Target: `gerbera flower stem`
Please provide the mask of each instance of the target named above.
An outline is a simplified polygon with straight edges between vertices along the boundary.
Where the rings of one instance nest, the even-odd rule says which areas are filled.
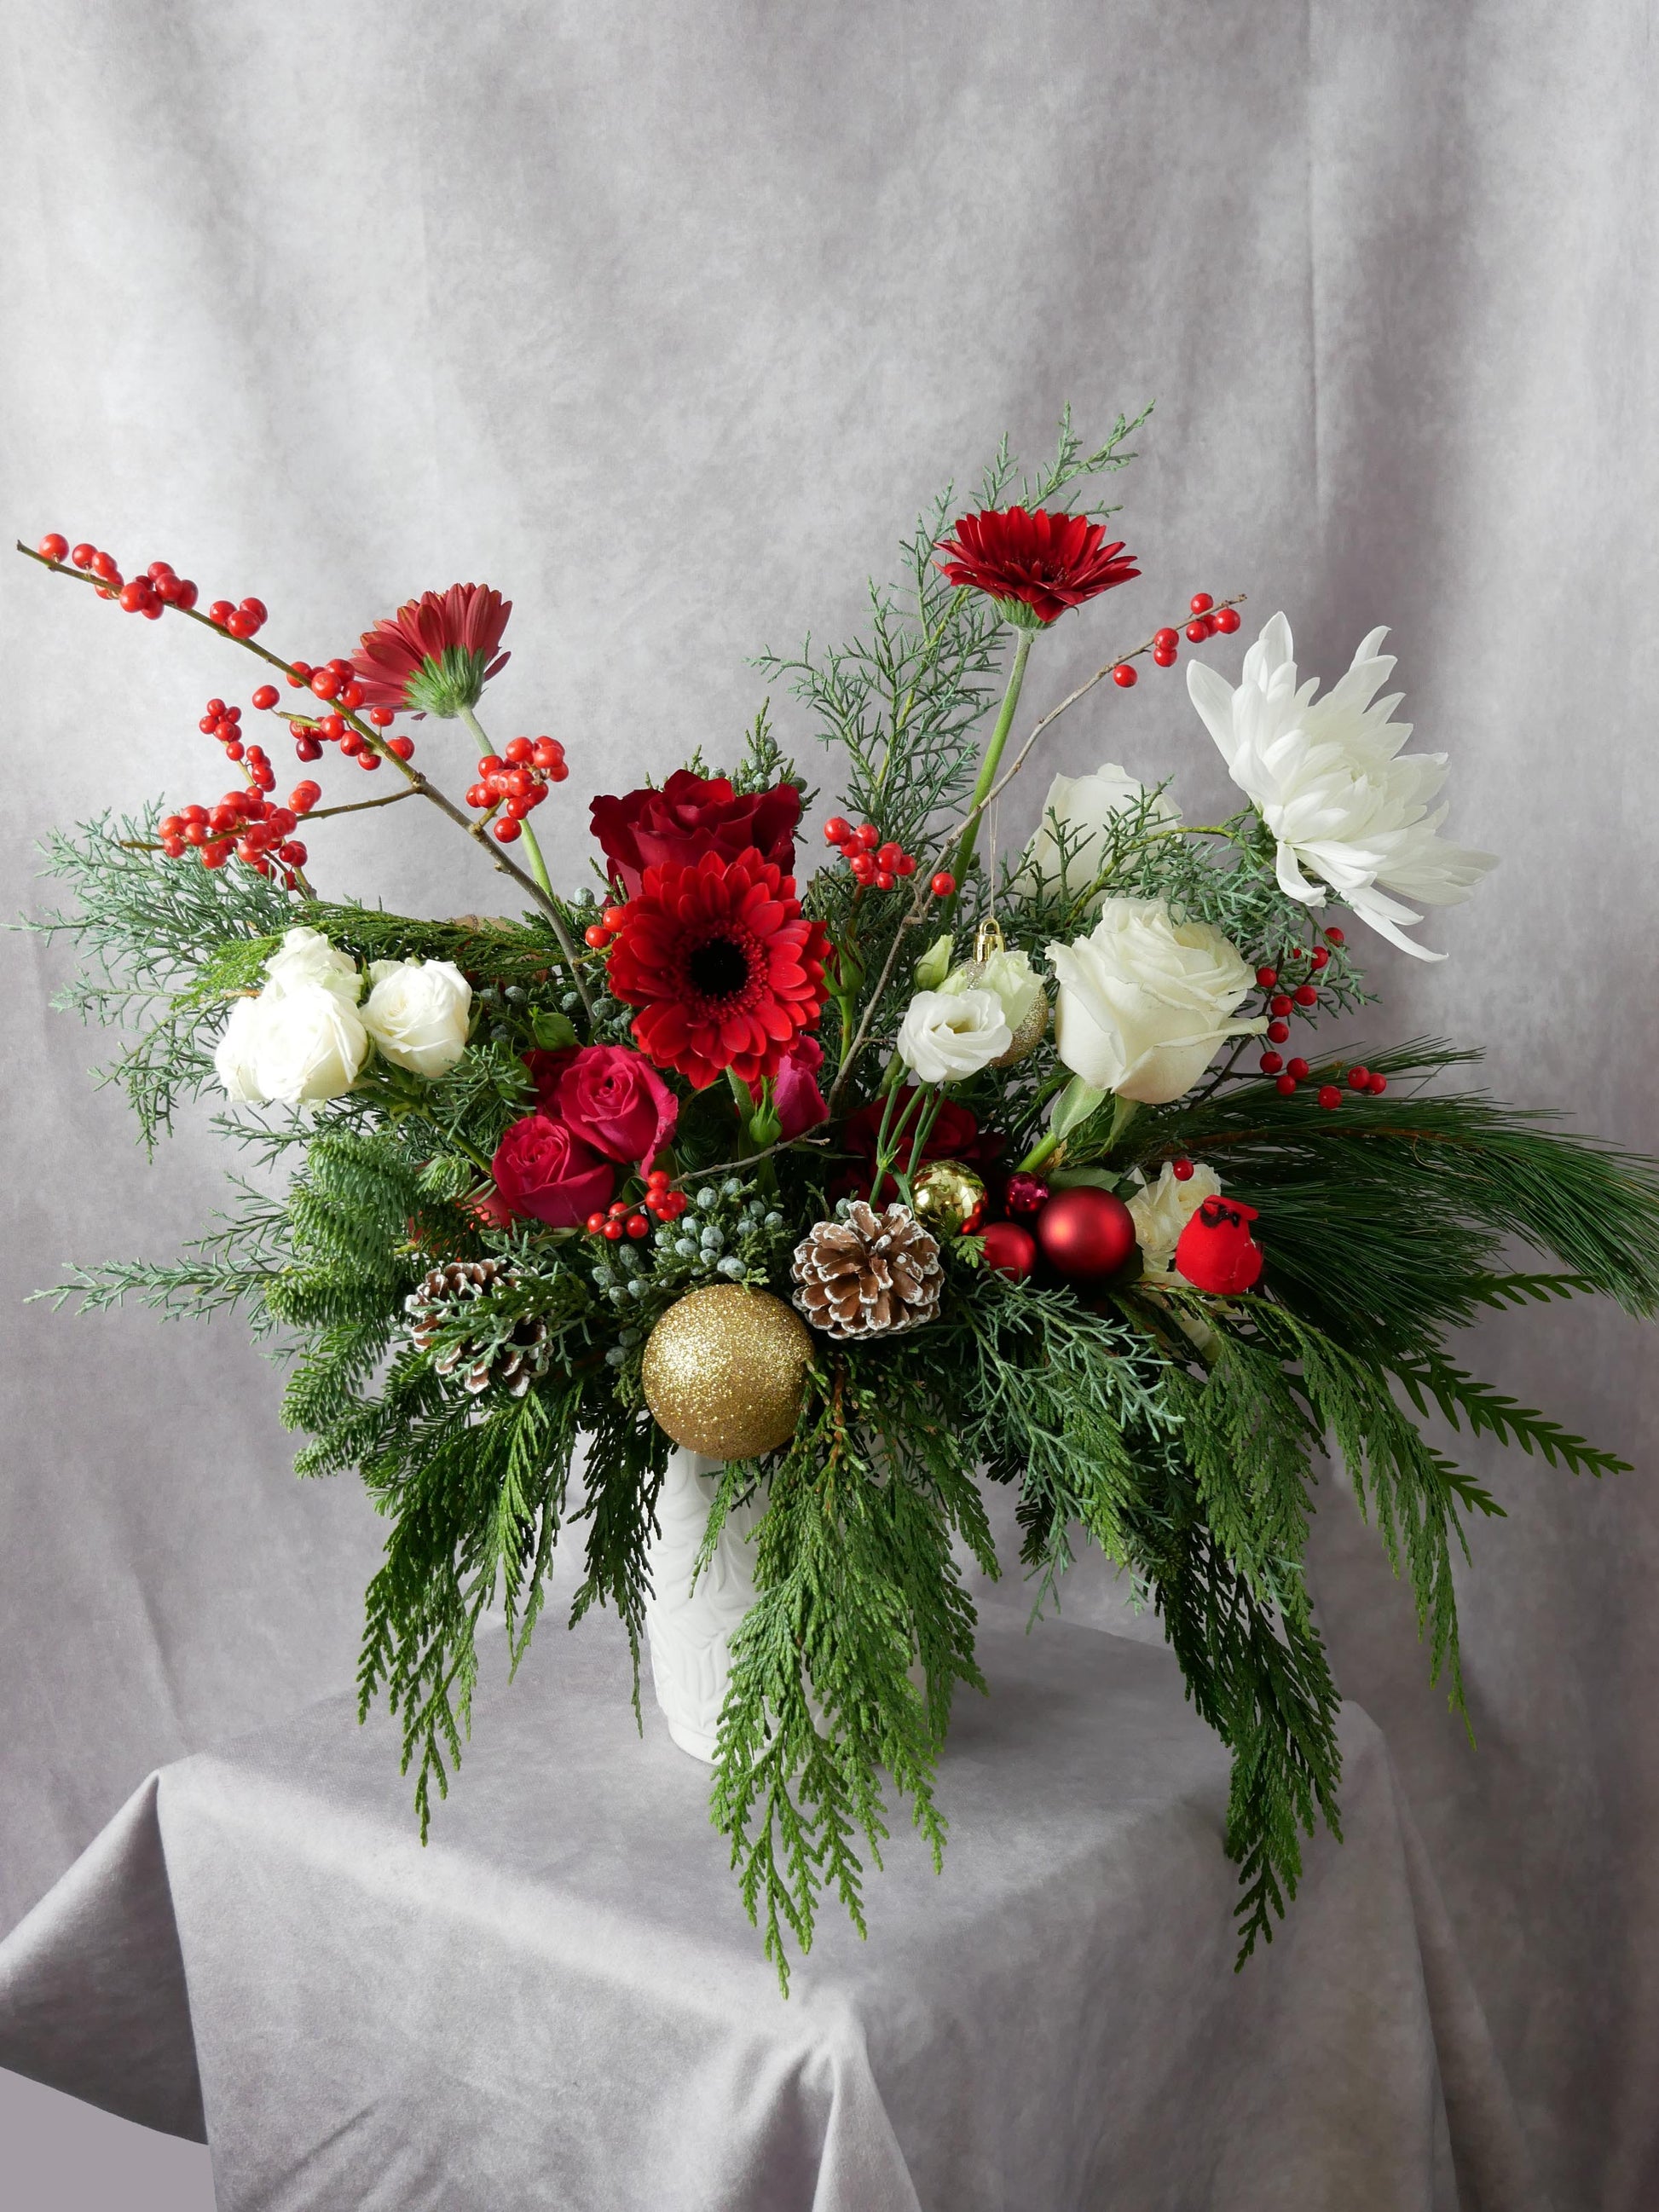
[[[984,756],[951,869],[958,888],[950,904],[952,913],[974,853],[984,805],[992,789],[1017,709],[1035,632],[1020,630],[1002,706]]]

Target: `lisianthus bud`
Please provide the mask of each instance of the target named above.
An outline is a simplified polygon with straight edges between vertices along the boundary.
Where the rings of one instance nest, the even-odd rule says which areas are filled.
[[[944,985],[950,970],[954,940],[951,933],[947,932],[939,936],[917,962],[914,970],[914,981],[918,990],[936,991]]]

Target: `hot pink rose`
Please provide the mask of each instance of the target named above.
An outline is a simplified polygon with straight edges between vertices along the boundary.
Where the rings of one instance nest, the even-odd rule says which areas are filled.
[[[609,1202],[616,1182],[613,1167],[560,1121],[538,1111],[514,1122],[504,1133],[491,1164],[497,1190],[514,1214],[533,1218],[556,1228],[575,1226]]]
[[[780,1121],[781,1139],[788,1141],[818,1126],[827,1116],[827,1107],[815,1077],[823,1060],[823,1048],[816,1037],[804,1034],[796,1040],[790,1057],[781,1065],[774,1082],[774,1105]]]
[[[678,1116],[678,1099],[653,1067],[640,1054],[621,1046],[592,1046],[575,1051],[558,1073],[555,1095],[557,1114],[576,1136],[609,1158],[650,1168],[659,1150],[672,1137]]]

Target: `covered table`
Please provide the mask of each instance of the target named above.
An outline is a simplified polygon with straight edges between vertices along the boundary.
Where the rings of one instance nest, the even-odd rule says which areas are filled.
[[[0,1949],[0,2063],[153,2126],[208,2139],[225,2212],[413,2212],[414,2208],[732,2212],[1302,2211],[1516,2212],[1536,2204],[1506,2095],[1375,1727],[1346,1708],[1346,1845],[1314,1844],[1301,1896],[1273,1948],[1233,1973],[1235,1875],[1219,1850],[1227,1765],[1163,1650],[1106,1632],[987,1608],[979,1644],[991,1696],[962,1695],[939,1783],[951,1833],[942,1878],[902,1821],[866,1893],[870,1939],[861,1944],[833,1903],[784,2002],[707,1817],[709,1773],[673,1747],[648,1699],[644,1741],[635,1732],[625,1642],[609,1620],[542,1635],[516,1686],[483,1690],[466,1764],[422,1850],[386,1723],[359,1729],[344,1699],[154,1775]]]

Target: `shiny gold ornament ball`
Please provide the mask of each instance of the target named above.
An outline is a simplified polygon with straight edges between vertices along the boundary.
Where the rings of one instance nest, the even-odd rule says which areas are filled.
[[[986,1194],[984,1181],[963,1164],[948,1159],[932,1163],[914,1177],[912,1183],[915,1215],[936,1233],[955,1235],[976,1229],[983,1212]]]
[[[812,1358],[812,1340],[805,1325],[790,1306],[770,1294],[732,1284],[695,1291],[672,1306],[656,1324],[646,1346],[641,1376],[652,1416],[677,1444],[712,1459],[745,1459],[777,1449],[793,1435],[800,1412],[805,1372]]]

